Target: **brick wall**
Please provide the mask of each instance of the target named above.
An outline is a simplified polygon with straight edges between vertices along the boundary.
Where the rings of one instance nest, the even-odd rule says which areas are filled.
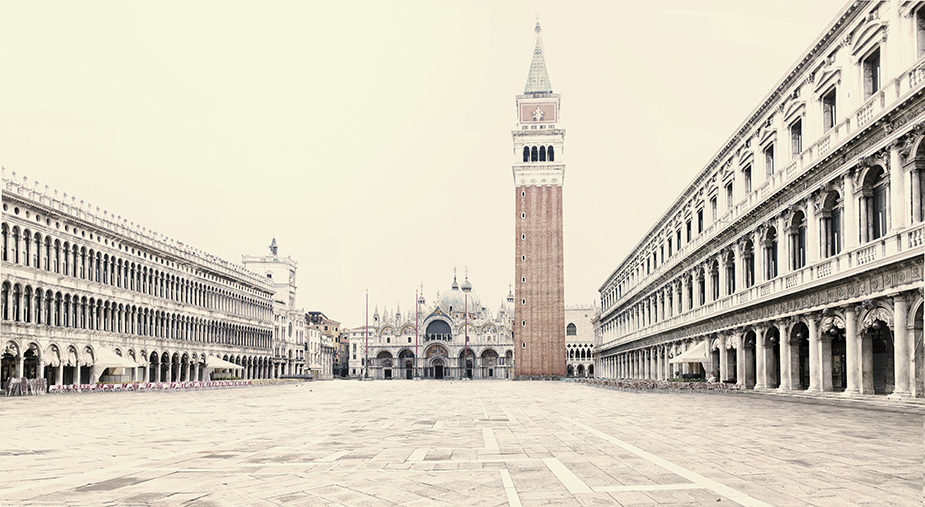
[[[562,186],[549,186],[522,186],[516,188],[515,303],[514,337],[515,353],[515,376],[566,376],[563,241],[562,210]]]

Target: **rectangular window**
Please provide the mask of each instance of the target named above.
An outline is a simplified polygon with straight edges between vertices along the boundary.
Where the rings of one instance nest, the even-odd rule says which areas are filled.
[[[743,169],[743,183],[744,187],[743,190],[746,195],[752,193],[752,184],[751,169],[750,165]]]
[[[698,234],[702,233],[704,229],[704,222],[703,209],[699,209],[697,215],[697,230]]]
[[[773,175],[775,171],[774,162],[774,146],[775,145],[771,144],[764,150],[766,171],[766,175],[769,176]]]
[[[691,241],[692,235],[692,225],[690,220],[687,220],[686,225],[686,241],[689,243]]]
[[[879,48],[865,58],[863,65],[865,98],[869,97],[879,90],[881,86],[880,63],[880,53]]]
[[[727,210],[731,210],[734,204],[733,183],[729,182],[726,186],[726,190]]]
[[[672,240],[670,237],[667,241],[667,249],[668,257],[670,258],[672,254]]]
[[[799,155],[802,151],[802,120],[796,120],[790,127],[791,144],[792,156],[795,157]]]
[[[717,203],[717,199],[715,196],[710,199],[711,217],[711,222],[715,222],[716,221],[718,217]]]
[[[682,236],[681,231],[680,229],[676,231],[676,243],[679,250],[681,248]],[[925,179],[922,180],[925,181]]]
[[[822,97],[823,111],[823,123],[824,131],[827,131],[835,126],[837,122],[836,109],[836,89],[834,87]]]

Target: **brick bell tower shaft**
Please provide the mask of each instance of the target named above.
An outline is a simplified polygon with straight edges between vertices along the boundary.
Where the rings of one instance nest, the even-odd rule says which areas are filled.
[[[512,131],[515,159],[513,170],[515,189],[515,317],[513,329],[515,349],[514,378],[545,378],[566,376],[563,238],[563,189],[565,166],[563,160],[565,129],[558,128],[560,96],[553,93],[545,63],[540,24],[536,22],[536,41],[524,93],[516,97],[518,119],[517,128]]]

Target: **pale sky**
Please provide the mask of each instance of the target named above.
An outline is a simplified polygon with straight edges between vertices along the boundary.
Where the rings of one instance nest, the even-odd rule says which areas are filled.
[[[349,328],[363,324],[367,288],[372,309],[413,309],[415,292],[422,282],[427,302],[449,289],[456,265],[461,283],[466,266],[474,291],[494,313],[508,292],[514,269],[513,129],[516,122],[515,96],[523,91],[532,54],[536,15],[542,24],[547,67],[554,92],[561,95],[560,128],[566,128],[564,198],[566,304],[592,304],[598,288],[711,157],[845,6],[842,0],[598,2],[525,1],[193,2],[6,2],[0,8],[0,164],[12,171],[229,261],[241,264],[241,255],[265,255],[274,236],[281,254],[299,261],[297,306],[322,311]]]

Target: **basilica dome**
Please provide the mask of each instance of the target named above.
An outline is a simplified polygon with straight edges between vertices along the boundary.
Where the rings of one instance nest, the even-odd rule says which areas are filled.
[[[454,276],[454,281],[450,291],[445,292],[441,296],[441,308],[447,312],[462,313],[468,308],[468,314],[480,314],[482,310],[482,305],[479,297],[472,290],[472,285],[467,279],[463,282],[461,291]]]

